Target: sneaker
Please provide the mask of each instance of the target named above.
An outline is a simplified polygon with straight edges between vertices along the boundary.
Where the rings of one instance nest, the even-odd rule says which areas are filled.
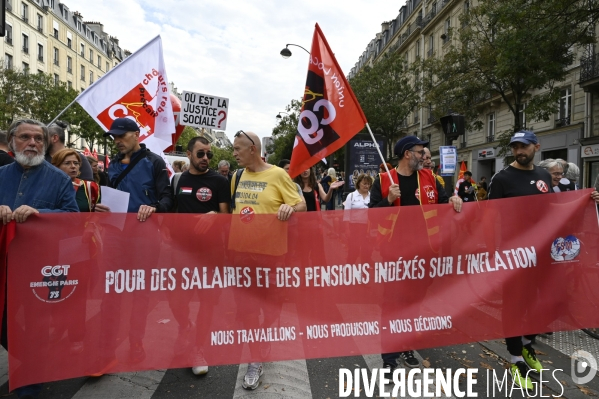
[[[400,356],[402,357],[406,366],[412,368],[420,367],[420,361],[414,356],[414,352],[412,351],[404,351],[406,352],[402,352]]]
[[[527,390],[534,390],[530,377],[528,377],[527,373],[529,369],[525,362],[519,361],[520,362],[510,364],[510,373],[515,384],[518,386]]]
[[[534,349],[531,344],[528,344],[523,347],[522,351],[522,355],[527,365],[533,370],[540,373],[543,367],[537,358],[536,353]]]
[[[208,371],[208,366],[206,361],[203,356],[203,354],[201,351],[197,351],[194,356],[193,359],[193,363],[191,364],[196,364],[197,366],[192,367],[191,371],[192,369],[193,374],[198,375],[203,375],[207,373]]]
[[[259,386],[259,382],[260,378],[263,374],[263,370],[262,363],[248,363],[248,368],[243,380],[242,387],[245,389],[254,390]]]
[[[384,382],[386,383],[390,383],[392,380],[392,376],[394,371],[397,367],[397,364],[395,363],[392,364],[387,362],[384,362],[383,365],[383,369],[388,369],[389,371],[390,372],[386,375],[389,377],[384,378]]]

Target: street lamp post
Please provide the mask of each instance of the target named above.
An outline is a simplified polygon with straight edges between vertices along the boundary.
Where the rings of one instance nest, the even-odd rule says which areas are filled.
[[[285,48],[281,50],[280,55],[285,59],[289,58],[292,54],[292,53],[288,48],[288,46],[295,46],[300,48],[307,52],[309,54],[311,53],[303,47],[299,45],[293,44],[287,44]]]
[[[282,118],[281,114],[283,113],[289,116],[289,115],[291,115],[286,112],[280,112],[276,115],[276,119],[280,120]]]

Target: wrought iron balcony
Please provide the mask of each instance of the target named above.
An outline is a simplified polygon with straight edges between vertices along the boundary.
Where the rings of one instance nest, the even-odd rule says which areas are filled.
[[[599,53],[590,57],[582,58],[580,62],[580,82],[581,84],[585,82],[599,77]]]
[[[570,116],[566,116],[568,117],[561,118],[557,118],[556,121],[556,125],[557,127],[566,126],[570,125]]]
[[[491,134],[486,137],[486,142],[490,143],[495,141],[495,135]]]

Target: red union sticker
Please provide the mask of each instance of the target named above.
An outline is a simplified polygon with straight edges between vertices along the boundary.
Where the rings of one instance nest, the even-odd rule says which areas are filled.
[[[544,193],[548,192],[549,189],[547,184],[543,181],[542,180],[538,180],[536,184],[538,190]]]
[[[255,213],[252,207],[247,206],[243,208],[242,208],[240,212],[241,220],[244,223],[250,223],[253,221]]]
[[[196,192],[196,197],[199,201],[204,202],[205,202],[209,201],[212,197],[212,191],[207,187],[201,187],[203,188],[199,188]]]
[[[30,286],[36,298],[43,302],[50,303],[56,303],[64,301],[74,293],[79,282],[70,278],[69,274],[71,266],[69,265],[57,265],[55,266],[46,266],[42,267],[41,272],[42,277],[41,281],[30,282]]]

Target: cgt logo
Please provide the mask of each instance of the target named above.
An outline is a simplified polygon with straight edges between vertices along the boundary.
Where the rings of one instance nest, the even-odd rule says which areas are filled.
[[[42,268],[41,273],[44,277],[50,277],[55,276],[53,277],[67,276],[70,265],[59,265],[55,266],[46,266]]]

